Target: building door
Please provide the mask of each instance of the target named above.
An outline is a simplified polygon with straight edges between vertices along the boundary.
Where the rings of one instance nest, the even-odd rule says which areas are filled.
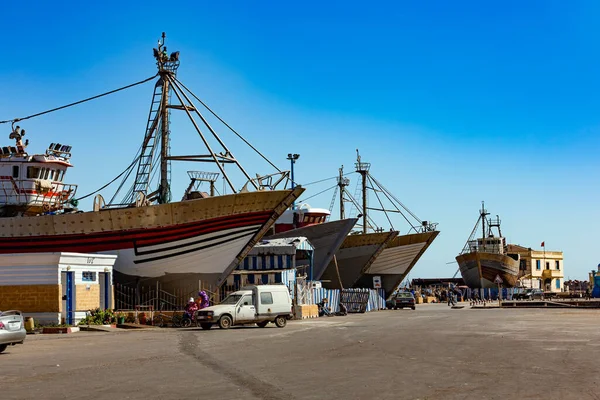
[[[72,325],[74,321],[73,293],[74,291],[74,272],[70,271],[66,271],[66,291],[65,295],[66,305],[66,324]]]
[[[100,305],[102,309],[112,309],[112,298],[111,293],[112,295],[111,286],[111,275],[109,272],[99,273],[100,295]]]

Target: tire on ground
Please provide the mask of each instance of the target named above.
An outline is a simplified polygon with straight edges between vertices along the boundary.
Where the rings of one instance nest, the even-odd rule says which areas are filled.
[[[222,329],[229,329],[232,325],[232,318],[228,315],[223,315],[219,320],[219,327]]]

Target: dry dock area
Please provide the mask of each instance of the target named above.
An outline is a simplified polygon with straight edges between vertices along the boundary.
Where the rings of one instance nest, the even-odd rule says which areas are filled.
[[[96,399],[279,399],[577,399],[598,399],[600,344],[600,310],[542,309],[492,309],[488,310],[452,309],[442,304],[417,305],[417,310],[390,311],[290,322],[285,329],[245,327],[222,330],[202,331],[198,329],[154,329],[105,333],[83,332],[63,336],[47,335],[28,336],[25,345],[10,348],[0,356],[0,378],[2,399],[42,398],[47,399],[82,398],[89,392]]]

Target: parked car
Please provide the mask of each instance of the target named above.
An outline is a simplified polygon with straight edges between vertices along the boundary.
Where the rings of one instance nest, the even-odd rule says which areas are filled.
[[[26,337],[26,332],[24,324],[24,320],[21,311],[12,310],[10,311],[0,312],[0,353],[4,352],[9,345],[22,344]]]
[[[517,294],[513,297],[518,300],[527,300],[540,299],[544,299],[544,291],[540,289],[528,289],[523,292]]]
[[[386,302],[386,307],[389,309],[395,309],[410,308],[415,311],[415,298],[411,292],[399,292]]]
[[[232,293],[223,300],[220,304],[202,309],[197,314],[197,322],[204,329],[209,329],[216,324],[223,329],[227,329],[235,325],[255,324],[263,329],[271,322],[280,328],[286,327],[287,319],[292,317],[292,303],[288,288],[284,285],[255,285]]]

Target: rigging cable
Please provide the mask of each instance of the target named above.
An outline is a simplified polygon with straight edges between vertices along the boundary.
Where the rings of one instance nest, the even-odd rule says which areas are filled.
[[[141,81],[119,88],[105,93],[72,103],[59,107],[41,112],[24,117],[8,120],[0,121],[0,124],[12,122],[16,122],[32,118],[63,109],[105,96],[114,93],[145,83],[155,78],[158,74]]]
[[[112,180],[100,188],[95,191],[85,195],[76,199],[75,200],[79,201],[88,197],[104,189],[121,177],[124,174],[131,169],[132,166],[138,161],[137,157],[131,164],[116,177]]]
[[[391,220],[388,214],[385,210],[385,208],[382,201],[381,200],[378,193],[377,192],[373,186],[373,191],[385,215],[389,223],[392,230],[395,230]],[[372,178],[369,173],[368,175],[367,173],[367,178],[373,184]]]
[[[336,175],[336,176],[328,178],[323,179],[305,184],[301,184],[302,188],[303,187],[319,183],[333,179],[335,179],[339,177],[339,175]],[[341,175],[344,176],[349,175],[355,173],[353,172],[348,172],[348,173]]]
[[[214,116],[229,129],[245,143],[266,161],[274,168],[279,172],[283,172],[257,149],[234,129],[228,124],[220,117],[206,104],[181,82],[177,79],[173,78],[175,82],[179,83],[185,90],[189,93],[198,101]]]
[[[319,195],[337,187],[337,184],[324,190],[306,198],[301,200],[298,200],[297,203],[303,203],[303,202]]]

